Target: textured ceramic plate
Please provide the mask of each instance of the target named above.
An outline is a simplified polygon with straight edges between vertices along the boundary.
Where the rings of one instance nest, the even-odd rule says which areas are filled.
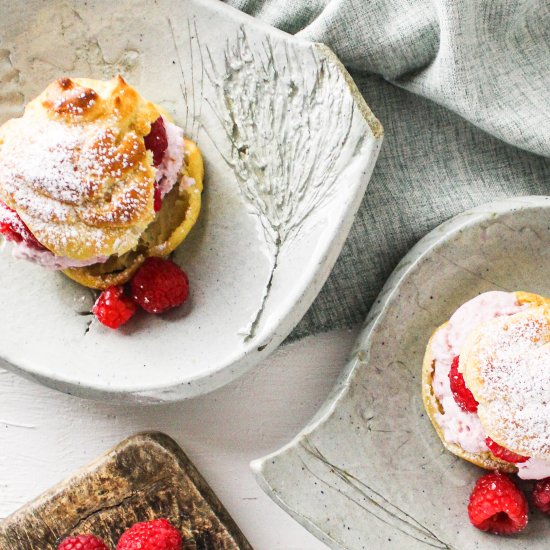
[[[203,212],[196,227],[174,256],[191,277],[192,299],[182,309],[161,317],[141,316],[117,332],[107,330],[87,315],[93,302],[93,294],[57,274],[12,259],[7,250],[2,251],[0,269],[0,364],[60,390],[89,397],[147,401],[177,400],[210,391],[240,375],[277,346],[305,313],[328,275],[344,241],[364,192],[381,144],[382,130],[338,60],[325,47],[299,40],[265,26],[217,1],[150,0],[18,2],[0,1],[0,121],[21,112],[23,104],[42,90],[48,82],[63,75],[102,78],[121,73],[148,98],[165,107],[191,138],[197,141],[206,159],[206,188]]]
[[[421,396],[421,365],[426,344],[433,330],[442,323],[466,300],[488,290],[525,290],[550,295],[550,197],[525,197],[486,205],[464,213],[437,228],[415,246],[392,274],[370,314],[352,357],[331,396],[307,428],[290,444],[276,453],[252,464],[260,483],[273,499],[316,535],[335,548],[356,549],[412,549],[435,548],[463,550],[479,549],[547,549],[550,541],[550,520],[538,514],[531,515],[527,529],[520,536],[505,538],[482,533],[469,524],[466,509],[470,491],[482,470],[445,451],[424,411]]]

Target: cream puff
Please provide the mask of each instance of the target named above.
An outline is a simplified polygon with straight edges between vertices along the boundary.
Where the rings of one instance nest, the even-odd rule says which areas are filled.
[[[202,157],[196,145],[185,137],[182,129],[173,123],[160,107],[145,99],[118,75],[110,81],[75,78],[64,78],[56,81],[27,105],[22,117],[9,120],[0,127],[0,232],[14,244],[13,254],[49,268],[61,270],[72,279],[88,287],[102,289],[127,282],[148,256],[166,256],[183,241],[196,221],[200,211],[204,171]]]
[[[448,321],[436,330],[429,341],[423,362],[422,391],[425,408],[432,423],[444,446],[456,455],[486,469],[517,473],[522,479],[541,479],[550,476],[550,345],[550,300],[538,295],[522,292],[503,292],[495,291],[482,294],[463,304]]]

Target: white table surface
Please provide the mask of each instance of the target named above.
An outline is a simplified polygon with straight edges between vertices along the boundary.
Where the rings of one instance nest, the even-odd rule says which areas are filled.
[[[82,400],[47,389],[0,369],[0,518],[5,517],[112,446],[135,432],[152,429],[165,432],[178,442],[204,476],[256,550],[317,550],[326,548],[282,510],[258,487],[249,469],[248,462],[279,448],[290,440],[308,421],[322,403],[344,365],[358,331],[335,331],[302,340],[278,350],[261,365],[233,383],[211,394],[182,403],[149,407],[124,406]]]

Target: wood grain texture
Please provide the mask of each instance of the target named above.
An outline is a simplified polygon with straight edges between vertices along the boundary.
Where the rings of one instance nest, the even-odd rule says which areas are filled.
[[[131,434],[144,431],[161,431],[168,434],[182,447],[240,527],[255,550],[326,550],[326,545],[319,541],[270,499],[257,484],[249,467],[249,462],[274,451],[290,441],[318,410],[332,387],[357,338],[357,331],[342,330],[312,336],[282,347],[256,368],[223,388],[199,398],[178,403],[145,407],[111,402],[94,402],[59,393],[0,368],[0,521]]]
[[[0,523],[0,550],[55,550],[59,541],[70,534],[92,533],[100,537],[113,548],[123,532],[136,522],[165,517],[180,529],[184,538],[183,550],[236,550],[252,548],[216,496],[184,453],[172,439],[158,432],[149,432],[136,435],[127,439],[74,475],[48,491]]]

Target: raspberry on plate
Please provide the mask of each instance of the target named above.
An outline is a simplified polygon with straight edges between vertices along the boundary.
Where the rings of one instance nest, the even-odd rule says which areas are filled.
[[[79,535],[66,538],[58,545],[58,550],[109,550],[106,544],[100,539],[92,535]]]
[[[144,138],[145,147],[153,153],[153,165],[156,167],[160,165],[163,159],[166,150],[168,146],[168,140],[164,123],[163,118],[159,117],[156,121],[152,123],[150,133],[146,136]]]
[[[544,479],[538,480],[535,485],[532,495],[532,501],[534,506],[540,511],[550,516],[550,477]]]
[[[507,475],[498,472],[494,472],[482,476],[477,482],[471,494],[468,509],[468,513],[471,523],[480,530],[498,534],[512,534],[523,530],[527,524],[528,518],[528,505],[524,494]]]
[[[23,242],[27,246],[36,250],[47,250],[35,237],[17,213],[0,200],[0,233],[8,240],[17,243]]]
[[[116,550],[182,550],[182,537],[178,530],[165,519],[160,519],[136,524],[124,533],[117,544]]]
[[[456,356],[452,362],[450,372],[449,370],[450,387],[454,397],[455,401],[461,409],[467,412],[477,412],[478,404],[471,391],[467,388],[462,374],[458,371],[459,361],[459,356]]]
[[[189,281],[185,272],[172,261],[156,257],[149,257],[134,276],[130,283],[132,296],[135,302],[141,306],[144,310],[150,313],[160,313],[183,304],[189,296]]]
[[[495,457],[510,463],[521,463],[526,462],[530,458],[518,454],[503,447],[494,441],[490,437],[486,437],[485,442],[489,448],[491,452]]]
[[[122,286],[114,286],[103,291],[95,303],[92,310],[97,319],[104,325],[110,328],[116,329],[125,323],[134,315],[137,310],[137,306],[128,296],[124,295],[124,290]]]

